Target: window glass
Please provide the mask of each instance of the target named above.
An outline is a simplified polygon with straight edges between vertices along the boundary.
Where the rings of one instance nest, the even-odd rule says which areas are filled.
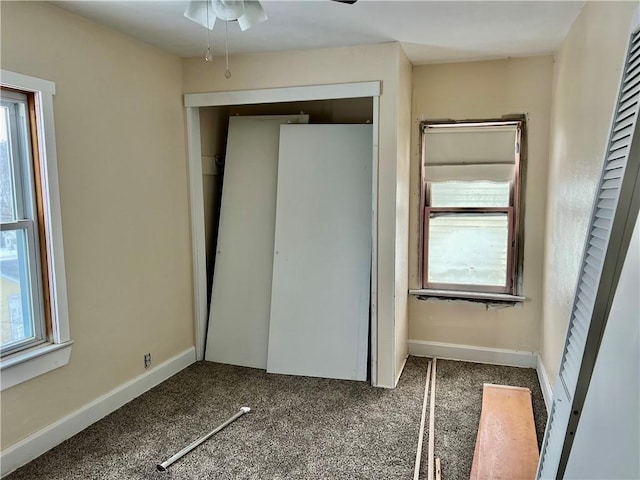
[[[3,105],[0,108],[0,221],[4,223],[16,220],[17,218],[14,180],[13,169],[10,153],[10,147],[9,140],[10,136],[9,127],[9,108]]]
[[[510,182],[470,181],[465,182],[457,181],[449,181],[447,182],[429,182],[430,201],[429,206],[434,207],[508,207],[510,202]]]
[[[438,284],[504,286],[507,280],[508,230],[508,214],[500,212],[488,214],[456,213],[451,212],[441,213],[431,212],[428,221],[428,282]]]
[[[33,298],[31,284],[31,274],[32,268],[27,239],[26,230],[17,229],[13,230],[0,232],[0,279],[1,283],[0,296],[1,314],[0,321],[0,338],[3,349],[13,345],[36,337],[36,327],[33,314]]]

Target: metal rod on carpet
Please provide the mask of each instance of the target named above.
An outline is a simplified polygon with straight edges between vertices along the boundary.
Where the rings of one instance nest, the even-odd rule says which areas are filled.
[[[245,406],[240,408],[239,412],[238,412],[226,421],[207,434],[199,438],[178,452],[162,463],[157,465],[157,470],[162,472],[166,471],[169,466],[200,445],[230,424],[243,415],[251,411],[251,408]]]
[[[420,467],[423,444],[424,430],[426,418],[426,413],[428,401],[430,378],[431,367],[431,363],[429,360],[427,367],[425,386],[423,401],[422,412],[419,433],[415,464],[414,471],[414,480],[419,480]]]
[[[428,455],[428,480],[434,480],[434,448],[435,426],[435,407],[436,369],[437,359],[435,356],[432,361],[431,383],[430,394],[430,407],[429,430]]]

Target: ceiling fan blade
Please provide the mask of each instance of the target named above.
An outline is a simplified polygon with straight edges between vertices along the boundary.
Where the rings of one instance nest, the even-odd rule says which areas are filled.
[[[245,11],[243,15],[238,18],[238,22],[240,27],[243,32],[249,28],[254,25],[266,21],[268,17],[262,6],[259,1],[255,0],[245,0],[244,3],[245,7]]]
[[[184,14],[185,17],[201,25],[206,28],[213,29],[215,23],[216,17],[213,6],[210,0],[190,0]],[[207,8],[207,2],[209,2],[209,8]]]
[[[354,4],[359,0],[331,0],[340,3],[350,4],[350,5]]]

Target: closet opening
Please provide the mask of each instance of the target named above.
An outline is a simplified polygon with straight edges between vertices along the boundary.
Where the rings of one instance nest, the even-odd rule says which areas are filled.
[[[345,92],[336,94],[344,85],[274,89],[262,91],[230,92],[185,95],[189,146],[192,226],[196,325],[196,347],[198,360],[205,360],[205,350],[210,341],[207,337],[216,273],[224,269],[220,254],[221,241],[225,237],[219,232],[224,226],[224,191],[230,187],[227,173],[229,126],[239,118],[306,117],[304,124],[311,128],[315,126],[368,126],[368,139],[369,143],[367,188],[369,192],[366,214],[370,219],[366,229],[369,243],[366,247],[367,261],[367,293],[369,297],[366,304],[367,330],[365,341],[366,380],[376,385],[377,330],[376,305],[377,270],[376,266],[377,228],[377,123],[379,82],[369,82],[361,84],[347,84]],[[244,278],[244,289],[236,289],[238,302],[250,303],[253,297],[252,278]],[[275,96],[281,95],[286,90],[283,100],[290,94],[291,101],[270,101]],[[314,98],[314,94],[308,94],[318,88],[317,96],[329,98]],[[315,152],[323,150],[325,146],[315,148]],[[328,86],[334,93],[324,91]],[[364,346],[360,345],[356,348],[361,351]],[[359,85],[360,91],[354,90]]]

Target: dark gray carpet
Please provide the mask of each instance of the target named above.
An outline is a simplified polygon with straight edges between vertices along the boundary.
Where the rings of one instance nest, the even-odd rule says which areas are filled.
[[[539,447],[542,441],[547,418],[547,414],[536,371],[531,369],[451,361],[437,360],[435,423],[435,456],[441,459],[442,478],[446,480],[468,479],[470,475],[477,432],[481,411],[483,384],[490,383],[531,388],[533,409]],[[427,448],[425,443],[420,478],[427,478],[426,460]]]
[[[397,389],[391,390],[373,388],[365,383],[267,374],[259,370],[202,362],[195,364],[8,476],[6,480],[41,479],[55,480],[70,479],[175,479],[412,479],[426,372],[427,359],[410,356]],[[442,459],[444,480],[469,478],[470,469],[480,411],[483,381],[530,387],[534,392],[534,406],[540,440],[546,416],[534,370],[446,361],[438,361],[436,417],[436,455]],[[244,404],[254,409],[161,474],[155,470],[157,464],[234,414]],[[427,441],[425,433],[423,463],[426,467]]]
[[[310,479],[409,479],[413,473],[427,359],[410,358],[397,388],[393,390],[373,388],[366,383],[267,374],[259,370],[203,362],[193,365],[9,476],[10,480],[33,479]],[[244,404],[254,409],[163,473],[156,472],[156,464],[230,417]]]

